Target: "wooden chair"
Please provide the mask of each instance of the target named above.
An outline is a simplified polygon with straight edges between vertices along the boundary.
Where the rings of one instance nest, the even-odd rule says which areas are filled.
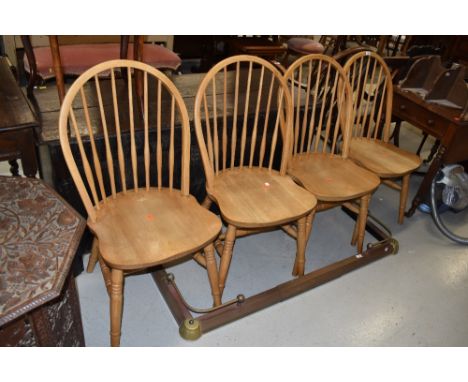
[[[221,303],[218,285],[218,275],[213,243],[221,229],[221,222],[216,216],[200,206],[189,193],[190,137],[188,113],[180,93],[166,76],[159,71],[144,63],[126,60],[112,60],[93,67],[81,75],[69,89],[62,105],[59,122],[61,145],[66,162],[88,214],[88,226],[97,238],[99,262],[110,298],[111,326],[111,345],[118,346],[120,342],[123,290],[123,278],[125,274],[164,264],[193,255],[206,267],[215,306]],[[133,77],[137,71],[143,76],[144,113],[142,119],[134,110],[137,105],[134,95],[135,82]],[[122,68],[127,70],[124,92],[118,92],[116,75]],[[110,80],[100,80],[99,73],[110,70]],[[77,163],[84,167],[84,176],[79,172]],[[111,86],[111,93],[104,92],[104,86]],[[140,142],[141,152],[139,156],[136,142]],[[102,94],[112,94],[106,99]],[[196,252],[204,250],[204,255]],[[97,106],[91,107],[93,101]]]
[[[297,239],[297,253],[293,271],[294,275],[304,275],[305,252],[308,229],[316,203],[314,196],[294,183],[286,174],[292,118],[291,100],[285,83],[277,69],[270,63],[259,57],[244,55],[229,57],[215,65],[202,80],[196,95],[194,112],[196,133],[205,172],[207,196],[204,205],[209,208],[213,200],[218,205],[222,216],[227,225],[227,232],[220,237],[225,243],[218,242],[217,248],[221,255],[219,275],[221,293],[223,292],[236,238],[242,236],[277,227],[282,227]],[[218,94],[216,89],[223,89]]]
[[[342,68],[332,57],[318,54],[301,57],[289,67],[284,76],[288,82],[294,110],[293,123],[293,138],[290,150],[291,158],[288,165],[288,173],[299,184],[315,195],[318,200],[317,212],[347,203],[352,208],[351,202],[355,201],[361,206],[356,211],[359,215],[352,238],[352,244],[357,244],[358,253],[362,252],[369,201],[372,193],[380,184],[379,178],[372,173],[358,166],[348,158],[351,108],[351,90]]]
[[[403,223],[405,209],[408,196],[410,174],[420,166],[421,162],[419,156],[401,149],[389,143],[392,111],[393,86],[391,74],[383,59],[376,53],[368,51],[356,54],[348,60],[344,68],[351,85],[353,94],[352,127],[352,135],[349,156],[357,163],[378,175],[383,183],[400,192],[400,198],[398,219],[399,225]],[[396,178],[402,178],[401,186],[392,180]]]

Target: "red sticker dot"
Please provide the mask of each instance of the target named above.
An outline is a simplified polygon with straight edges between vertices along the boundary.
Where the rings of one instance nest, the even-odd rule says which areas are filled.
[[[150,213],[146,215],[146,220],[149,221],[153,221],[155,218],[153,214]]]

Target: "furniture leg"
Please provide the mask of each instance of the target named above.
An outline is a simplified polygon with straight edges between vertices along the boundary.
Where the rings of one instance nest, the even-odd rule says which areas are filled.
[[[95,270],[94,269],[99,257],[99,254],[98,241],[96,237],[93,240],[92,245],[91,252],[87,267],[87,273],[91,273]]]
[[[402,188],[400,194],[400,201],[399,212],[398,223],[401,224],[403,223],[405,210],[409,190],[409,186],[410,174],[407,174],[403,176],[402,181]]]
[[[316,209],[315,209],[307,216],[306,223],[306,233],[307,243],[309,239],[311,234],[313,222],[315,217],[316,211]]]
[[[109,295],[110,297],[111,291],[111,286],[112,282],[111,281],[111,271],[107,264],[105,262],[103,258],[99,254],[98,258],[100,266],[106,288]]]
[[[365,194],[367,195],[362,196],[360,200],[360,207],[358,221],[357,220],[358,226],[358,230],[357,249],[359,254],[362,254],[364,238],[366,226],[367,221],[368,207],[370,199],[370,194]]]
[[[306,223],[307,217],[301,217],[297,222],[297,252],[292,274],[295,276],[303,276],[305,268],[305,252],[307,240],[306,233]]]
[[[33,91],[37,78],[37,69],[36,60],[34,54],[34,52],[29,35],[21,35],[21,39],[24,49],[26,55],[28,60],[30,70],[27,88],[27,97],[33,97]]]
[[[359,225],[360,215],[358,215],[354,226],[351,242],[351,245],[354,246],[356,245],[358,239],[358,235]]]
[[[214,247],[212,243],[205,248],[204,253],[205,251],[206,267],[207,271],[211,289],[211,294],[212,292],[214,306],[217,306],[221,304],[221,299],[219,287],[219,279],[217,266],[216,259],[214,251]]]
[[[421,202],[424,197],[428,194],[432,180],[441,166],[443,157],[447,148],[441,144],[437,152],[436,156],[432,162],[419,188],[417,193],[412,202],[411,208],[406,212],[405,217],[411,217],[414,213],[416,209]]]
[[[236,227],[230,224],[229,223],[227,230],[226,237],[224,243],[222,255],[220,264],[219,277],[219,281],[220,297],[222,297],[229,268],[231,260],[233,248],[236,236]]]
[[[54,36],[49,36],[49,42],[51,50],[52,57],[53,63],[53,69],[55,74],[57,87],[60,103],[61,105],[65,96],[65,92],[64,77],[62,67],[59,47],[57,35],[52,35]]]
[[[14,176],[19,176],[19,166],[16,159],[12,159],[14,160],[9,160],[8,162],[10,166],[10,171],[13,177]]]
[[[111,288],[111,300],[110,305],[111,325],[111,329],[110,333],[111,337],[111,346],[115,347],[120,346],[121,329],[123,297],[123,271],[119,269],[112,269],[111,274],[112,283]]]

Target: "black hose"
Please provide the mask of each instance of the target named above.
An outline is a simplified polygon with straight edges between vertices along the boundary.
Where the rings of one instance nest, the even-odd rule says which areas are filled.
[[[468,238],[459,236],[455,234],[448,229],[440,218],[437,206],[436,199],[436,194],[435,190],[437,181],[440,177],[441,171],[433,178],[431,184],[430,197],[431,207],[431,211],[433,219],[436,225],[441,232],[450,239],[460,244],[468,245]]]

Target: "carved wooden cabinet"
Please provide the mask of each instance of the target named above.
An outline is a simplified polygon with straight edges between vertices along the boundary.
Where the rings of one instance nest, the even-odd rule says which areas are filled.
[[[0,346],[84,346],[84,341],[78,297],[73,276],[70,272],[70,267],[80,239],[85,227],[85,221],[54,191],[38,179],[14,177],[0,177]]]

